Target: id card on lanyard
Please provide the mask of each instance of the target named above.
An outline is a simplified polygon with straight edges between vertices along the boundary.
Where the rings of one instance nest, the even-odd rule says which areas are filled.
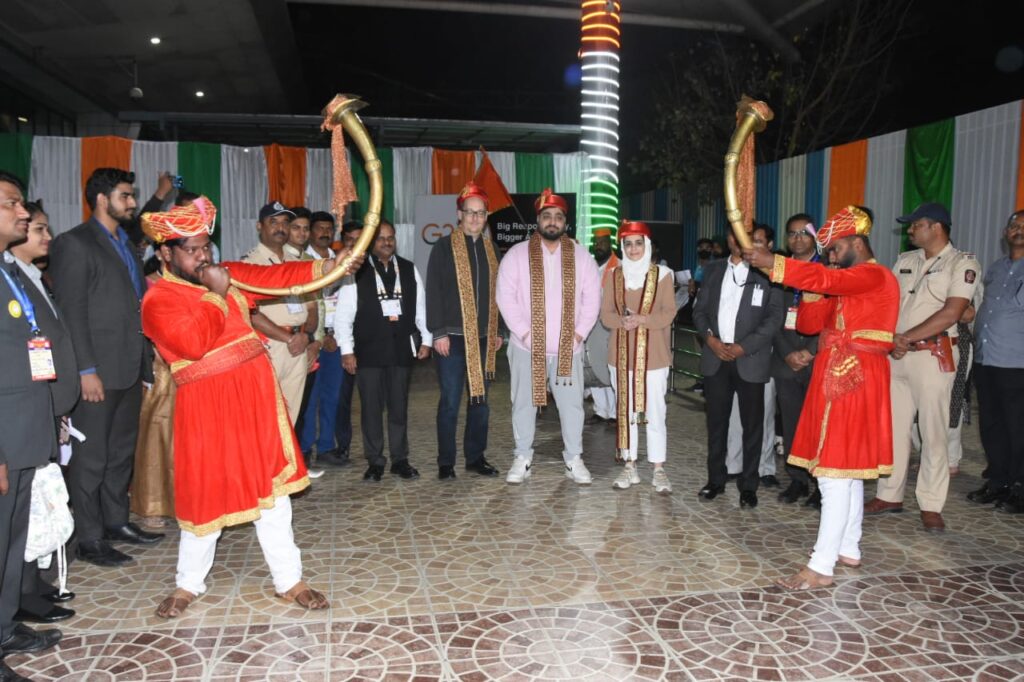
[[[56,375],[51,342],[42,334],[37,325],[34,306],[20,282],[16,280],[5,268],[0,268],[15,298],[8,303],[8,314],[12,317],[17,319],[23,315],[30,326],[33,336],[27,343],[31,376],[33,381],[48,381],[56,379]]]
[[[399,268],[397,260],[392,260],[394,267],[395,278],[394,291],[389,297],[379,271],[376,267],[373,268],[378,298],[381,304],[382,313],[390,322],[398,321],[402,313],[401,298],[402,292]]]

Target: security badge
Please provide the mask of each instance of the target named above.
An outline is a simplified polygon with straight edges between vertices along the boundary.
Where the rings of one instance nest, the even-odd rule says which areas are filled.
[[[398,321],[398,320],[402,313],[401,299],[397,298],[381,299],[381,305],[383,316],[387,317],[390,321]]]
[[[31,376],[33,381],[51,381],[57,378],[52,352],[52,345],[49,339],[41,336],[36,336],[28,341],[28,347]]]
[[[784,328],[791,331],[796,329],[797,322],[798,308],[797,306],[792,306],[787,309],[787,313],[785,319],[785,324]]]

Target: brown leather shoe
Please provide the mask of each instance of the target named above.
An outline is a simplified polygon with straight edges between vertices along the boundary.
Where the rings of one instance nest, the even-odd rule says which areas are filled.
[[[923,526],[925,531],[939,533],[945,531],[945,525],[941,513],[937,512],[921,511],[920,513]]]
[[[899,513],[903,512],[903,507],[902,503],[889,502],[876,497],[864,504],[864,515],[874,515],[890,513]]]

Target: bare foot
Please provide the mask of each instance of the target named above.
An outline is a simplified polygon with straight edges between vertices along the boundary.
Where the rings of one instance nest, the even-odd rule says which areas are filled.
[[[276,596],[286,601],[294,603],[308,610],[320,610],[329,608],[330,604],[325,595],[318,591],[311,588],[303,581],[299,582],[283,594],[276,594]]]
[[[805,567],[791,577],[778,580],[776,584],[785,589],[792,591],[800,591],[823,587],[827,587],[833,585],[833,578],[823,575],[814,571],[808,567]]]
[[[172,594],[161,602],[157,608],[155,613],[159,617],[167,619],[175,618],[181,615],[184,611],[195,599],[195,595],[181,588],[176,588]]]

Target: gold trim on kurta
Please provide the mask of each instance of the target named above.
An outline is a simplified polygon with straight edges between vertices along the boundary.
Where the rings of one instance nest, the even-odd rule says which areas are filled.
[[[200,301],[209,303],[214,305],[220,309],[222,313],[226,316],[228,315],[228,307],[226,301],[221,296],[211,291],[204,294],[200,297]]]
[[[770,278],[773,283],[782,283],[784,279],[786,258],[780,255],[775,254],[773,264],[770,275]]]
[[[855,469],[824,468],[818,466],[819,459],[809,460],[791,454],[787,459],[787,464],[806,469],[815,477],[821,477],[845,479],[875,479],[881,476],[891,475],[893,470],[892,465],[879,465],[875,468]]]
[[[824,298],[821,294],[810,292],[801,292],[801,302],[811,303],[816,302]]]

